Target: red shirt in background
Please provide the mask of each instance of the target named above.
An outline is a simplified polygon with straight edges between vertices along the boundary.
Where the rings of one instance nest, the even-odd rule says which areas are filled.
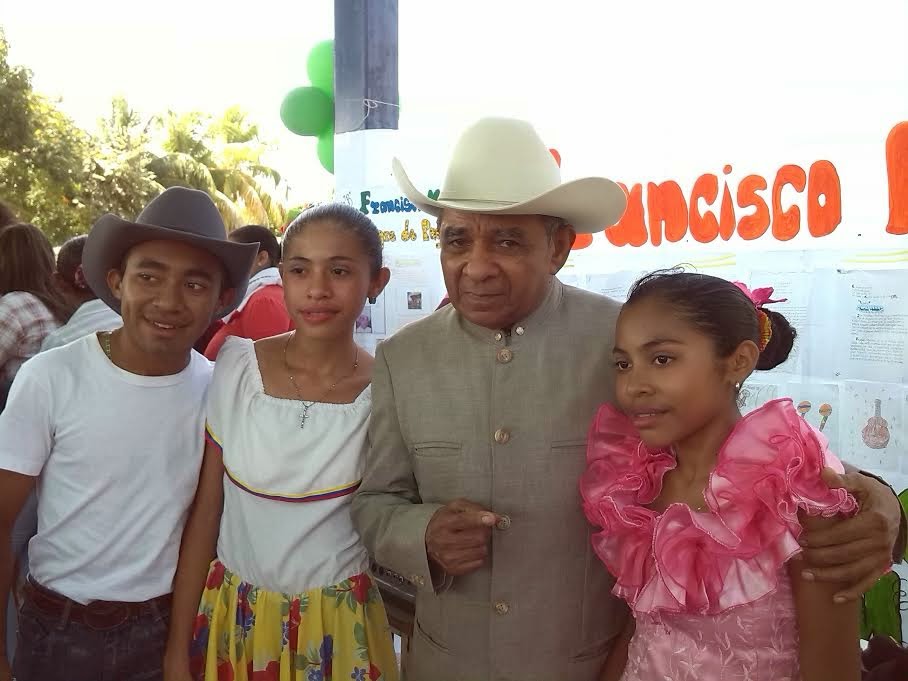
[[[286,310],[282,286],[274,284],[263,287],[253,293],[241,310],[233,314],[229,321],[216,331],[203,354],[210,360],[215,361],[220,349],[228,337],[235,336],[257,340],[284,333],[293,329],[293,324]]]

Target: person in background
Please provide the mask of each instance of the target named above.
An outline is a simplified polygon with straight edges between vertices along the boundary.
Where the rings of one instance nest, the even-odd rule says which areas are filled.
[[[17,222],[17,218],[11,208],[2,202],[0,202],[0,228]]]
[[[44,234],[35,226],[25,223],[16,223],[0,228],[0,337],[0,386],[9,387],[22,364],[38,352],[46,336],[67,321],[70,315],[70,308],[54,284],[54,260],[53,249]],[[5,402],[6,390],[0,396],[0,410]]]
[[[436,308],[436,312],[437,311],[441,309],[450,304],[450,298],[447,294],[441,301]]]
[[[87,235],[70,238],[60,249],[57,256],[57,270],[54,277],[57,288],[70,308],[76,310],[66,323],[48,334],[41,345],[40,352],[65,345],[91,333],[111,330],[121,326],[121,317],[94,294],[85,280],[82,270],[82,255]],[[18,594],[22,586],[22,581],[28,572],[28,543],[37,531],[37,497],[33,490],[20,513],[13,528],[11,539],[13,553],[17,562],[16,576],[7,615],[7,651],[11,660],[14,653],[18,604]]]
[[[887,636],[873,634],[870,638],[867,648],[862,655],[862,681],[903,681],[908,678],[908,648]]]
[[[24,522],[25,530],[20,530],[18,520],[12,532],[13,553],[15,562],[14,567],[14,583],[19,583],[26,569],[23,559],[24,558],[22,549],[33,532],[28,526],[34,524],[27,519],[34,517],[34,498],[31,498],[24,509],[24,514],[26,518]],[[18,608],[18,589],[13,590],[7,610],[7,639],[6,643],[8,654],[11,659],[15,646],[16,615]],[[0,229],[16,222],[16,217],[11,208],[0,201]],[[2,411],[12,381],[0,379],[0,411]]]
[[[41,351],[59,347],[91,333],[112,330],[121,326],[122,321],[119,315],[95,295],[86,281],[82,268],[82,254],[88,235],[80,235],[72,238],[65,242],[57,254],[57,266],[55,276],[56,285],[65,299],[75,311],[66,323],[46,336],[41,346]]]
[[[293,329],[293,324],[287,312],[278,266],[281,256],[281,247],[272,231],[261,225],[249,225],[236,229],[227,236],[233,243],[259,244],[259,251],[253,266],[246,296],[237,310],[223,320],[223,325],[213,335],[204,352],[207,358],[214,361],[226,339],[233,336],[257,340],[284,333]]]

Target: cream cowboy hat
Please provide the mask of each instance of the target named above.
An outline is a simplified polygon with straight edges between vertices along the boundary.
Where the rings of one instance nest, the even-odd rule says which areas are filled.
[[[627,198],[620,186],[606,178],[585,178],[562,183],[560,170],[554,158],[533,127],[526,121],[503,118],[484,118],[475,123],[463,133],[454,149],[441,192],[436,200],[417,190],[397,158],[392,160],[392,171],[403,193],[422,211],[438,217],[445,207],[470,212],[510,215],[521,214],[545,215],[564,219],[579,233],[598,232],[617,222],[625,210]]]

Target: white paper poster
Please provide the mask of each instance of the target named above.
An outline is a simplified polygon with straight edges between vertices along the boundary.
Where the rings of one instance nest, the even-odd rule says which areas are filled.
[[[821,432],[827,438],[831,452],[842,458],[842,449],[840,437],[844,413],[841,401],[839,383],[789,383],[787,389],[799,414],[812,426]]]
[[[904,458],[904,403],[902,386],[881,383],[849,381],[845,383],[844,406],[845,413],[842,421],[843,459],[862,469],[881,472],[899,472]]]
[[[756,380],[748,380],[741,387],[738,398],[738,404],[742,414],[746,414],[761,406],[767,402],[782,396],[782,386],[774,383],[762,383]]]

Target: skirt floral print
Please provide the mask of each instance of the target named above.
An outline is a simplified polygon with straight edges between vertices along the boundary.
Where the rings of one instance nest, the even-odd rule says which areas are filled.
[[[397,662],[387,618],[378,590],[367,573],[355,575],[339,584],[295,594],[287,594],[265,590],[250,584],[231,572],[218,560],[211,565],[194,628],[191,653],[193,679],[206,681],[398,681]]]

